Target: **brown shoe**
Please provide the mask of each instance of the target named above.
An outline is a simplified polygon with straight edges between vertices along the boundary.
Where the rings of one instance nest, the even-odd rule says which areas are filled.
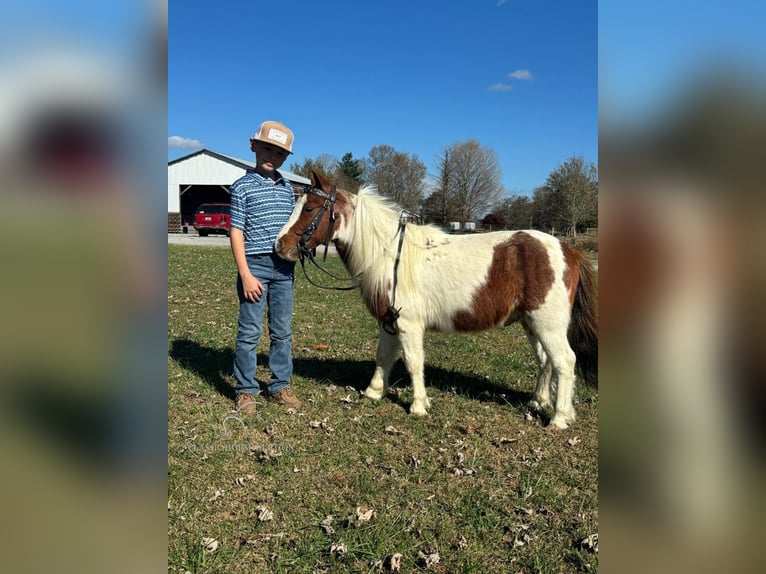
[[[292,392],[290,388],[286,388],[281,391],[267,397],[272,401],[291,407],[297,408],[301,406],[301,402]]]
[[[256,410],[256,398],[254,395],[247,393],[241,393],[236,396],[235,402],[236,410],[241,413],[248,415],[255,414]]]

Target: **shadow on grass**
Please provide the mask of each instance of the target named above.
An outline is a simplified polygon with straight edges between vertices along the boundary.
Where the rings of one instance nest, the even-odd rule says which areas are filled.
[[[447,393],[452,392],[465,397],[484,402],[491,402],[516,407],[524,405],[531,397],[531,393],[519,391],[475,375],[427,365],[424,372],[427,388],[436,388]],[[234,390],[229,381],[232,377],[233,349],[220,350],[208,347],[189,339],[179,339],[172,342],[170,356],[182,367],[196,374],[221,395],[230,399],[234,399]],[[362,392],[367,386],[375,368],[374,361],[346,360],[334,358],[294,358],[294,374],[309,380],[343,387],[350,386]],[[390,378],[390,387],[405,387],[411,384],[409,375],[400,359],[393,368]],[[387,397],[394,400],[404,408],[408,408],[409,404],[389,393]],[[268,365],[268,356],[259,353],[257,359],[259,365]]]

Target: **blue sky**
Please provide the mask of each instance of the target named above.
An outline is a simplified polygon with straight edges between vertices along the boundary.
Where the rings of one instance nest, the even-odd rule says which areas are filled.
[[[196,148],[167,147],[169,161],[201,147],[251,160],[247,141],[259,123],[267,118],[282,121],[295,131],[294,154],[284,166],[326,153],[340,157],[347,152],[363,159],[374,145],[388,144],[401,152],[418,155],[432,175],[436,175],[435,158],[449,144],[472,139],[496,152],[502,172],[502,180],[509,194],[531,194],[557,166],[575,154],[597,163],[597,3],[593,1],[497,0],[345,1],[285,0],[280,2],[171,0],[169,4],[169,68],[168,135],[199,142]]]
[[[688,98],[687,88],[700,78],[737,71],[751,79],[763,80],[766,67],[766,42],[763,37],[766,20],[766,4],[761,0],[735,0],[727,2],[700,2],[689,0],[603,0],[598,4],[599,66],[599,87],[600,109],[613,122],[639,122],[671,103],[679,94]]]

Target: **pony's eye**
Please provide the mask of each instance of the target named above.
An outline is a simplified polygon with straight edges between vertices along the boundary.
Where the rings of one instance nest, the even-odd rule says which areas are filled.
[[[304,210],[304,212],[309,213],[315,210],[317,208],[313,207],[305,207]]]

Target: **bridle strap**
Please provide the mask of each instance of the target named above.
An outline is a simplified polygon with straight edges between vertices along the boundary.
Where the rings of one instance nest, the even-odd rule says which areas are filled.
[[[335,219],[334,205],[336,200],[337,189],[334,185],[332,191],[329,195],[323,191],[313,187],[306,188],[304,192],[317,196],[325,200],[322,206],[301,235],[299,242],[299,246],[302,250],[306,249],[305,245],[315,232],[325,212],[330,208],[331,218],[325,243],[325,257],[326,259],[327,246],[329,243]]]
[[[398,335],[400,331],[398,324],[401,308],[396,309],[396,294],[398,279],[398,271],[407,223],[411,220],[419,222],[420,217],[416,214],[405,210],[400,214],[399,225],[397,232],[399,238],[393,272],[392,302],[388,305],[387,310],[381,321],[381,325],[384,331],[390,335]]]
[[[338,188],[334,185],[330,194],[314,187],[306,188],[305,192],[325,199],[324,203],[302,234],[298,246],[300,261],[304,275],[309,283],[318,288],[330,290],[351,290],[357,288],[357,285],[342,287],[323,286],[316,283],[309,278],[305,268],[305,259],[309,260],[316,268],[334,279],[341,281],[356,281],[355,277],[338,277],[322,267],[317,262],[311,249],[307,247],[307,243],[316,231],[326,211],[330,209],[330,219],[324,243],[323,263],[325,262],[336,218],[336,213],[334,209]]]

